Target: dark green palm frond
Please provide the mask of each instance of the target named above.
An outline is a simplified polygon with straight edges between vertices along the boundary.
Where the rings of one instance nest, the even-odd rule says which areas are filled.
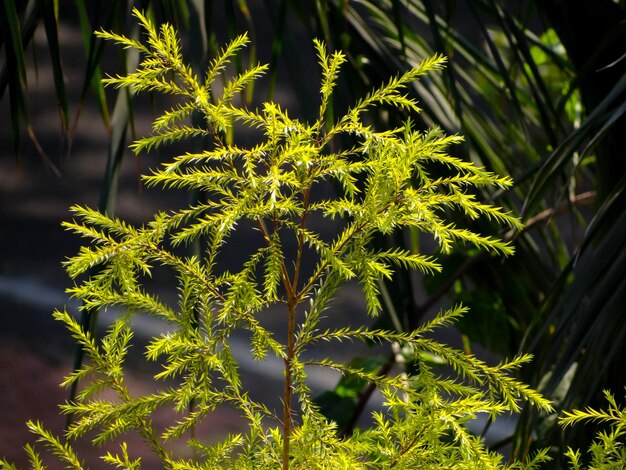
[[[0,65],[0,99],[8,88],[11,116],[11,123],[15,156],[19,161],[22,124],[26,127],[26,132],[46,167],[53,173],[58,175],[59,171],[40,146],[32,127],[26,90],[28,81],[27,77],[25,55],[26,48],[33,38],[36,26],[42,14],[36,1],[31,0],[29,3],[16,6],[14,2],[8,1],[3,2],[0,18],[0,47],[4,47],[6,62]],[[60,108],[65,111],[67,108],[62,81],[58,82],[59,78],[55,63],[55,83],[57,90],[63,93]],[[47,34],[54,34],[54,18],[46,18]],[[46,10],[46,15],[51,15],[50,11]],[[62,111],[62,116],[67,116]]]

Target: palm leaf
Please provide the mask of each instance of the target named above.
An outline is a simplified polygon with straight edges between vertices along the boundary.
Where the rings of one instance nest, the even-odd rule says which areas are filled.
[[[62,125],[64,132],[67,132],[69,125],[69,118],[68,101],[66,92],[60,53],[57,23],[58,25],[58,5],[56,1],[54,6],[49,2],[40,2],[39,4],[42,10],[41,14],[45,29],[50,59],[52,63],[53,75],[58,106]]]
[[[584,158],[593,149],[595,144],[609,131],[611,127],[626,111],[626,104],[621,99],[621,95],[626,89],[626,75],[615,86],[589,115],[581,126],[571,132],[560,144],[543,162],[541,167],[537,173],[525,202],[525,212],[535,210],[540,201],[544,198],[547,190],[554,186],[555,181],[564,171],[566,166],[571,160],[573,155],[577,153],[580,159]]]
[[[2,81],[0,91],[1,93],[8,84],[11,113],[14,117],[11,121],[16,158],[19,154],[20,124],[28,115],[27,101],[24,92],[27,82],[24,55],[24,46],[22,40],[22,26],[14,2],[3,2],[3,13],[0,20],[4,34],[3,41],[7,61],[2,70]],[[35,14],[33,8],[30,14]]]

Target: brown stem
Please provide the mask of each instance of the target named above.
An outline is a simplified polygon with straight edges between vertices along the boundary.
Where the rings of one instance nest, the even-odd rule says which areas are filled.
[[[305,227],[308,214],[310,193],[312,188],[309,186],[304,193],[303,198],[303,204],[304,212],[301,218],[299,226],[301,231],[298,235],[298,243],[296,260],[292,285],[292,291],[297,292],[301,266],[304,244],[304,236],[302,231]]]
[[[285,366],[285,377],[283,403],[283,457],[282,466],[283,470],[287,470],[289,467],[290,442],[292,425],[292,396],[293,392],[292,387],[292,362],[294,357],[295,345],[295,321],[297,301],[291,296],[288,305],[288,321],[287,344],[287,353],[284,360]]]
[[[282,466],[283,470],[289,470],[290,439],[292,426],[292,375],[291,371],[295,348],[295,323],[296,309],[298,301],[284,263],[281,263],[281,278],[286,291],[288,310],[287,349],[286,356],[284,359],[284,371],[285,377],[283,399],[283,433]],[[258,218],[257,225],[268,244],[271,243],[271,239],[270,234],[263,220]]]
[[[292,424],[292,400],[293,396],[292,383],[292,364],[295,354],[295,339],[296,311],[300,298],[297,291],[304,245],[304,237],[301,231],[298,235],[298,243],[293,278],[290,283],[288,274],[284,262],[281,267],[283,283],[287,292],[288,304],[287,352],[284,360],[285,368],[285,377],[283,403],[283,447],[282,466],[283,470],[287,470],[289,466],[290,443]],[[309,185],[304,192],[303,199],[304,212],[300,220],[299,226],[302,231],[305,228],[308,211],[311,188]]]

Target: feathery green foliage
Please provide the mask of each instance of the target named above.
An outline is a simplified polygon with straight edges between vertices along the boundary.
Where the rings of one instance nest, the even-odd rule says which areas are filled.
[[[603,391],[609,406],[603,410],[598,410],[588,407],[583,410],[575,410],[571,412],[566,412],[559,420],[559,424],[564,427],[571,426],[579,423],[588,422],[602,423],[610,425],[608,430],[598,432],[588,451],[589,461],[583,465],[580,451],[569,448],[565,455],[569,460],[571,467],[576,470],[583,468],[596,469],[622,469],[626,467],[626,448],[625,444],[626,428],[626,408],[618,406],[614,396],[608,391]]]
[[[512,373],[531,358],[525,354],[494,367],[427,337],[431,329],[451,322],[466,310],[456,307],[412,332],[376,330],[363,327],[320,330],[319,323],[332,298],[347,280],[359,281],[371,316],[380,311],[379,282],[400,266],[429,273],[441,269],[434,257],[397,248],[382,251],[372,243],[375,236],[412,228],[433,236],[444,253],[460,242],[504,256],[514,253],[509,244],[456,225],[445,218],[449,209],[466,214],[468,218],[489,217],[516,229],[520,222],[504,211],[476,200],[471,189],[486,185],[508,188],[511,181],[448,155],[447,148],[461,139],[435,130],[420,133],[408,120],[402,128],[380,131],[365,123],[367,110],[380,106],[418,111],[417,103],[407,92],[407,84],[445,64],[441,56],[432,57],[365,96],[332,123],[324,118],[344,55],[338,51],[330,55],[320,41],[315,43],[322,71],[320,116],[312,125],[292,118],[277,103],[267,102],[254,111],[239,104],[238,95],[267,69],[258,64],[230,78],[228,65],[247,42],[245,34],[235,39],[212,61],[203,79],[184,63],[175,30],[166,24],[158,31],[140,11],[134,11],[146,34],[140,41],[103,31],[97,34],[143,54],[137,71],[106,79],[107,83],[135,92],[152,91],[177,96],[179,102],[155,120],[152,134],[132,145],[137,152],[201,135],[209,144],[203,152],[181,154],[144,179],[151,185],[202,191],[207,201],[170,213],[157,213],[149,223],[138,228],[85,207],[73,206],[74,220],[64,226],[91,242],[65,264],[76,285],[68,291],[88,310],[115,306],[126,311],[99,340],[65,312],[55,312],[84,350],[89,362],[69,376],[63,384],[87,383],[75,399],[61,408],[74,418],[63,440],[52,435],[37,423],[29,424],[33,432],[67,466],[82,468],[71,442],[87,435],[98,446],[131,432],[138,433],[166,468],[352,468],[502,468],[502,456],[491,452],[463,424],[482,413],[492,417],[520,410],[524,401],[547,413],[552,407],[545,398],[514,378]],[[385,398],[386,408],[374,414],[372,426],[342,438],[313,402],[306,374],[311,367],[325,367],[376,385]],[[415,350],[419,372],[384,374],[326,357],[311,359],[311,347],[319,341],[375,341]],[[283,408],[278,411],[250,398],[231,350],[231,338],[238,329],[250,332],[252,354],[258,361],[271,354],[284,362]],[[148,314],[168,320],[172,328],[148,342],[145,358],[162,363],[162,370],[154,377],[160,389],[148,395],[132,396],[125,381],[124,362],[132,337],[132,316]],[[193,457],[176,455],[169,445],[172,440],[186,436],[221,405],[235,407],[248,422],[248,431],[211,446],[191,436],[189,445],[198,451]],[[259,242],[239,269],[226,268],[220,261],[235,231],[249,229]],[[180,291],[175,308],[149,292],[143,280],[153,275],[156,266],[174,273]],[[263,326],[258,314],[273,306],[285,317],[285,342]],[[105,453],[103,460],[114,467],[139,468],[141,460],[123,443],[119,454]],[[162,431],[154,427],[151,416],[162,407],[174,410],[181,418]],[[258,143],[247,146],[234,145],[223,137],[244,127],[250,128]],[[181,256],[176,248],[202,237],[205,243],[205,257]],[[452,368],[448,375],[440,377],[420,353],[435,355]],[[315,231],[314,220],[337,223],[338,233],[330,238]],[[340,193],[329,197],[322,189],[331,181]],[[524,468],[531,468],[548,457],[541,452]],[[450,176],[431,177],[431,169],[445,168]],[[39,456],[29,447],[35,469]],[[304,269],[306,258],[314,260],[312,269]],[[114,398],[101,396],[103,390],[113,392]],[[203,118],[188,124],[193,113]]]

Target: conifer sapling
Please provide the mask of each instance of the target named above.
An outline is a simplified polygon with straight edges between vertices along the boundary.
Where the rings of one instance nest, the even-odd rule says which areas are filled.
[[[482,235],[445,219],[450,209],[462,212],[468,219],[487,218],[513,228],[521,227],[516,217],[477,199],[471,190],[482,187],[508,188],[512,181],[447,154],[447,149],[462,139],[436,130],[418,131],[409,120],[399,128],[380,130],[365,122],[366,113],[379,107],[418,114],[418,105],[409,93],[412,82],[444,66],[445,58],[436,55],[376,88],[331,122],[327,113],[345,56],[316,41],[314,45],[321,69],[320,108],[315,122],[301,122],[272,101],[251,110],[239,103],[238,95],[268,69],[257,64],[231,77],[229,63],[249,41],[246,35],[239,36],[222,49],[201,76],[183,61],[180,42],[172,26],[165,24],[158,29],[140,11],[133,12],[146,32],[139,40],[104,31],[97,35],[143,54],[138,70],[105,80],[110,85],[127,88],[131,93],[150,92],[175,96],[178,102],[154,120],[152,134],[135,142],[131,148],[139,154],[170,143],[202,139],[205,149],[181,154],[143,179],[148,185],[197,191],[207,196],[201,201],[177,211],[156,213],[151,221],[138,227],[85,207],[72,207],[74,220],[64,225],[90,242],[65,264],[69,275],[78,282],[69,291],[87,309],[122,308],[125,312],[100,339],[84,331],[73,316],[63,311],[55,313],[85,350],[89,362],[66,378],[64,386],[80,381],[85,385],[74,401],[61,406],[63,411],[75,417],[64,440],[49,434],[39,423],[29,423],[41,442],[71,468],[83,468],[71,442],[88,434],[96,445],[130,433],[138,433],[168,469],[342,468],[501,468],[502,456],[491,451],[463,425],[481,412],[492,416],[520,410],[524,401],[544,411],[552,410],[548,400],[512,376],[530,357],[524,354],[494,366],[427,337],[431,330],[448,325],[467,310],[460,305],[444,312],[415,331],[378,330],[366,326],[322,329],[319,324],[336,292],[351,279],[360,283],[369,315],[376,316],[381,309],[379,283],[392,277],[397,267],[416,269],[427,274],[441,269],[436,258],[401,248],[379,249],[373,239],[411,228],[433,236],[444,254],[458,243],[467,243],[497,255],[512,255],[513,247],[495,237]],[[319,412],[307,382],[307,370],[323,366],[377,385],[384,397],[386,407],[373,415],[372,426],[341,437],[334,424]],[[411,348],[418,366],[418,373],[384,375],[325,357],[314,359],[304,353],[320,341],[368,341]],[[284,362],[283,409],[276,410],[250,398],[231,349],[231,337],[238,330],[248,330],[253,357],[260,362],[270,354]],[[163,365],[155,378],[160,390],[143,396],[132,396],[125,381],[124,359],[133,334],[130,325],[133,315],[149,315],[167,320],[173,328],[148,342],[144,356]],[[169,443],[186,435],[220,406],[234,406],[247,421],[248,429],[211,446],[197,437],[188,438],[194,455],[175,455]],[[239,269],[225,268],[221,257],[236,230],[253,230],[261,241]],[[143,284],[157,267],[169,270],[178,282],[178,304],[169,306]],[[117,454],[105,453],[102,460],[116,468],[139,468],[142,458],[124,443]],[[276,305],[285,321],[285,342],[264,326],[259,314]],[[151,418],[159,408],[175,409],[180,418],[164,430],[154,428]],[[443,377],[421,355],[436,355],[455,372]],[[315,231],[314,219],[336,224],[339,232],[330,239]],[[183,256],[181,248],[199,239],[203,240],[203,256]],[[258,139],[253,145],[242,145],[236,138],[245,126]],[[115,398],[101,398],[102,390],[114,391]],[[34,469],[39,454],[29,447]],[[304,269],[305,259],[313,259],[312,269]],[[335,186],[333,196],[320,188]],[[545,453],[538,454],[534,463],[547,459]]]

